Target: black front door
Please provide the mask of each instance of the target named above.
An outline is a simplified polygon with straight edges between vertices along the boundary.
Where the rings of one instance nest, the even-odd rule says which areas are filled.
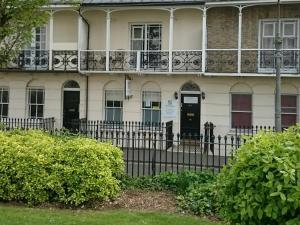
[[[182,94],[181,97],[181,135],[185,134],[186,138],[189,134],[193,135],[199,135],[200,133],[200,103],[201,99],[199,94]]]
[[[63,114],[63,124],[64,128],[68,129],[71,131],[75,131],[79,129],[79,110],[80,96],[80,92],[78,91],[64,91]]]

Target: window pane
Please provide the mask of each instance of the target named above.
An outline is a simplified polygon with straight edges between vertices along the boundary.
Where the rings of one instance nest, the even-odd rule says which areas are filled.
[[[109,121],[113,121],[113,109],[111,108],[107,108],[106,111],[106,120]]]
[[[37,108],[37,116],[38,118],[42,118],[43,116],[43,105],[38,105]]]
[[[150,123],[151,121],[151,110],[149,110],[145,109],[144,111],[143,109],[143,122]]]
[[[133,40],[132,43],[132,50],[144,50],[143,45],[144,47],[144,43],[143,40]]]
[[[282,95],[284,96],[281,96],[281,106],[284,107],[292,107],[296,108],[297,106],[297,96],[286,95]]]
[[[1,114],[2,113],[2,115],[0,115],[0,116],[4,117],[8,117],[8,104],[2,104],[2,108],[1,106],[2,110]]]
[[[286,49],[293,49],[297,47],[297,39],[295,38],[283,38],[283,48]]]
[[[43,90],[38,90],[37,95],[37,103],[40,104],[44,104],[44,94]]]
[[[238,127],[241,126],[249,127],[252,126],[252,113],[245,113],[237,112],[233,112],[232,115],[232,128]]]
[[[232,110],[235,111],[252,111],[252,97],[251,95],[233,94],[232,95]]]
[[[274,38],[263,38],[262,41],[262,49],[273,49],[275,47]]]
[[[29,114],[29,115],[31,118],[35,118],[36,117],[36,113],[37,109],[36,110],[36,105],[30,105]]]
[[[275,36],[275,23],[264,23],[263,30],[264,28],[263,33],[263,35],[264,37],[269,36],[269,37],[271,36]]]
[[[122,107],[121,104],[121,102],[119,101],[115,101],[114,103],[114,107]]]
[[[143,28],[142,27],[140,28],[134,27],[133,30],[133,34],[134,32],[133,37],[135,39],[142,39],[143,37],[142,35],[143,31],[142,33]]]
[[[8,91],[4,91],[6,90],[2,91],[2,103],[8,103],[9,101]]]
[[[115,108],[114,111],[114,121],[122,121],[122,110],[119,108]]]
[[[113,107],[113,101],[106,101],[106,106],[109,107]]]
[[[152,123],[159,123],[160,121],[160,111],[152,111]]]
[[[284,28],[284,36],[294,36],[295,34],[295,23],[285,23],[283,24]]]
[[[289,115],[285,114],[283,115],[282,116],[282,126],[283,128],[291,126],[296,124],[297,118],[296,113],[295,115],[287,114]]]
[[[36,91],[32,89],[32,90],[29,91],[30,97],[30,103],[36,103],[36,99],[37,95],[36,96]]]

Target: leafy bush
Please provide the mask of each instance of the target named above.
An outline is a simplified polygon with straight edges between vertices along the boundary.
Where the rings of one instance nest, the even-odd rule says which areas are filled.
[[[207,182],[199,184],[195,184],[188,187],[184,194],[180,195],[177,197],[180,208],[184,209],[197,215],[214,215],[218,214],[219,206],[216,198],[215,187],[215,181],[213,180],[208,180]]]
[[[218,178],[218,195],[224,216],[233,224],[248,225],[256,225],[258,224],[271,225],[295,224],[300,220],[294,219],[300,215],[300,126],[296,126],[282,133],[261,133],[252,138],[238,150],[234,160],[228,167],[223,170]]]
[[[133,178],[127,177],[123,179],[123,184],[124,188],[133,188],[153,190],[165,190],[173,192],[177,195],[178,204],[180,208],[198,215],[212,215],[216,213],[218,208],[215,196],[214,187],[215,180],[215,176],[210,172],[200,172],[182,171],[177,174],[170,172],[162,173],[158,175],[151,177],[152,176]]]
[[[123,158],[122,153],[118,148],[106,143],[98,143],[97,141],[81,137],[74,137],[62,136],[56,137],[40,131],[25,131],[16,130],[8,132],[0,132],[0,199],[9,201],[12,200],[23,201],[32,204],[36,204],[51,201],[74,205],[78,205],[91,200],[101,200],[116,197],[120,189],[120,182],[118,179],[123,173]]]

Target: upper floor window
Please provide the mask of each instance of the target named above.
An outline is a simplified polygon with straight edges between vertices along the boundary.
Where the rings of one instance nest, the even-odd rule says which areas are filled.
[[[293,19],[286,19],[280,21],[280,29],[279,31],[283,41],[282,46],[284,50],[282,53],[282,70],[295,70],[297,67],[297,63],[298,53],[296,49],[298,48],[299,37],[298,33],[298,21]],[[277,22],[274,20],[262,20],[261,23],[260,50],[260,65],[260,69],[275,69],[275,40],[277,29]]]
[[[33,118],[35,119],[44,117],[44,99],[45,93],[43,88],[29,88],[28,91],[28,114],[29,118]]]
[[[163,57],[161,51],[160,53],[161,47],[161,35],[162,31],[161,26],[160,24],[140,24],[138,25],[132,25],[131,28],[131,50],[140,51],[141,51],[141,68],[147,69],[151,68],[152,69],[161,68],[161,67],[163,63]]]
[[[148,123],[160,123],[161,121],[161,93],[156,91],[143,91],[142,101],[143,121],[143,122]]]
[[[144,51],[142,50],[148,51],[161,50],[161,25],[159,24],[139,24],[135,25],[131,25],[131,50],[139,50]]]
[[[231,126],[232,128],[241,127],[248,127],[252,126],[252,95],[250,94],[231,94]]]
[[[105,93],[105,119],[106,121],[110,121],[121,122],[123,119],[123,91],[119,90],[106,90]]]
[[[297,96],[295,95],[282,95],[281,98],[281,115],[282,127],[285,128],[296,124],[297,122]]]
[[[9,93],[8,88],[2,87],[0,87],[0,118],[3,117],[8,117],[8,113],[9,99]]]

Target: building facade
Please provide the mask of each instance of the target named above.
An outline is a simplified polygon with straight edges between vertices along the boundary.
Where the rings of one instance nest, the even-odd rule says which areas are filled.
[[[39,118],[54,117],[58,128],[63,126],[68,127],[70,122],[82,118],[90,120],[161,122],[173,121],[174,133],[202,133],[204,122],[213,122],[217,134],[229,134],[234,127],[257,125],[274,126],[275,108],[275,52],[274,41],[276,32],[277,0],[249,0],[223,1],[219,0],[153,1],[116,1],[94,0],[81,2],[80,8],[54,1],[48,10],[50,15],[48,24],[35,30],[32,42],[7,68],[2,68],[0,72],[0,116],[18,118]],[[282,0],[281,10],[280,31],[283,40],[282,73],[282,126],[286,127],[299,122],[300,88],[300,1],[290,0]]]

